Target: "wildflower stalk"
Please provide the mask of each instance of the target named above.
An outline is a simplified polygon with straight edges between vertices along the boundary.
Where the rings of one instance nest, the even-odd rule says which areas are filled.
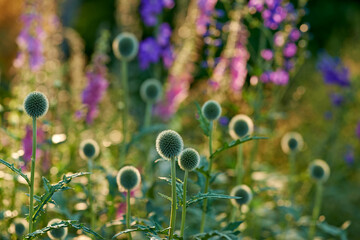
[[[289,189],[290,191],[289,198],[290,199],[292,206],[294,202],[294,194],[295,176],[295,163],[296,153],[293,151],[292,150],[289,154],[289,161],[290,169],[289,182],[290,187]]]
[[[87,176],[88,178],[88,195],[89,201],[90,219],[90,223],[91,229],[94,229],[95,225],[95,217],[93,207],[93,200],[92,187],[91,174],[88,174]],[[88,161],[88,171],[91,173],[92,173],[93,169],[93,163],[92,158],[89,158]]]
[[[127,131],[128,105],[129,98],[128,81],[128,66],[127,61],[122,59],[121,62],[121,78],[124,96],[123,97],[124,104],[124,108],[122,120],[122,125],[123,141],[120,156],[120,166],[124,163],[126,154],[126,143]]]
[[[174,229],[175,231],[176,213],[177,203],[176,182],[176,168],[175,157],[172,157],[170,161],[171,161],[171,175],[172,183],[171,181],[172,191],[172,201],[171,212],[170,223],[169,236],[169,240],[173,239]]]
[[[145,113],[144,128],[148,128],[149,127],[151,123],[152,109],[153,104],[149,102],[147,102],[146,105]]]
[[[239,144],[237,150],[237,155],[236,172],[236,181],[237,185],[240,185],[242,183],[243,175],[243,149],[242,144]]]
[[[212,153],[212,139],[213,125],[213,121],[210,121],[209,128],[209,168],[207,173],[205,187],[204,192],[205,194],[208,193],[210,180],[211,178],[211,174],[213,162],[213,158],[211,157]],[[207,204],[208,200],[209,199],[205,198],[203,204],[203,209],[201,222],[200,229],[200,233],[202,233],[204,232],[205,224],[206,213],[207,209]]]
[[[182,215],[181,226],[180,237],[183,237],[184,233],[185,222],[186,218],[186,197],[187,183],[188,175],[188,171],[185,171],[184,181],[183,186],[183,198]]]
[[[37,132],[36,117],[33,117],[33,124],[32,122],[33,128],[33,134],[32,149],[31,168],[30,190],[30,197],[29,216],[29,233],[32,233],[33,231],[33,212],[34,206],[33,202],[34,198],[34,187],[35,167],[36,154],[37,142]]]
[[[323,187],[322,182],[317,182],[316,187],[316,191],[315,202],[312,215],[312,220],[310,224],[309,234],[308,238],[309,240],[313,240],[315,234],[316,226],[316,222],[319,216],[321,205],[323,191]]]
[[[126,219],[126,228],[129,229],[130,227],[131,211],[130,200],[131,194],[131,190],[129,189],[127,190],[126,203],[127,208]],[[128,236],[130,240],[132,240],[132,238],[131,233],[128,233]]]

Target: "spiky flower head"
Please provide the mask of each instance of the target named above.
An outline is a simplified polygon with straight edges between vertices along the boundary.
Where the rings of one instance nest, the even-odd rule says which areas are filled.
[[[246,185],[239,185],[235,187],[232,190],[230,195],[232,196],[241,197],[240,199],[231,199],[232,204],[235,206],[240,206],[246,204],[247,204],[252,200],[253,196],[251,189]]]
[[[48,110],[49,106],[48,100],[46,96],[43,93],[34,91],[29,94],[28,94],[24,101],[23,105],[26,112],[30,117],[34,118],[38,118],[44,115],[45,115]]]
[[[26,220],[22,218],[15,218],[13,222],[10,227],[11,230],[10,231],[18,236],[22,236],[26,234],[28,231],[28,224]]]
[[[282,137],[281,142],[281,147],[284,153],[288,154],[292,152],[297,152],[302,150],[304,142],[302,137],[299,133],[295,132],[288,132]]]
[[[122,168],[121,168],[117,175],[116,179],[118,187],[121,192],[134,189],[135,188],[140,184],[141,180],[141,176],[137,168],[136,168],[132,166],[126,166]]]
[[[181,136],[176,132],[172,130],[164,130],[157,136],[156,143],[156,149],[159,155],[163,158],[167,160],[169,160],[172,158],[176,157],[180,154],[183,149],[183,141]]]
[[[80,145],[79,152],[82,159],[86,160],[91,158],[92,159],[96,158],[99,154],[99,146],[96,141],[95,141],[92,139],[85,139],[87,140],[83,140]]]
[[[64,228],[59,228],[48,231],[47,233],[50,239],[55,240],[61,240],[65,239],[68,233],[68,228],[66,227],[62,227]],[[61,222],[63,220],[59,219],[56,218],[49,221],[48,226],[50,226]]]
[[[134,34],[126,32],[122,33],[120,33],[114,40],[112,45],[114,54],[118,59],[129,61],[136,57],[136,56],[138,52],[139,44],[137,39]]]
[[[200,156],[198,152],[195,149],[191,148],[186,148],[180,153],[178,163],[180,168],[185,171],[192,171],[196,168],[197,168],[200,162]]]
[[[217,101],[213,100],[209,100],[203,104],[202,109],[202,113],[206,119],[210,121],[214,121],[218,119],[221,115],[222,110],[220,105]]]
[[[160,99],[162,95],[162,85],[159,80],[155,79],[147,79],[147,80],[143,82],[140,88],[140,94],[142,98],[145,102],[154,103],[160,100]]]
[[[326,182],[330,175],[330,169],[328,165],[325,161],[318,159],[316,159],[310,164],[309,168],[310,176],[315,180],[321,182]]]
[[[252,134],[254,130],[254,126],[253,122],[249,116],[242,114],[238,114],[232,118],[229,124],[229,133],[231,137],[235,140],[239,139]]]

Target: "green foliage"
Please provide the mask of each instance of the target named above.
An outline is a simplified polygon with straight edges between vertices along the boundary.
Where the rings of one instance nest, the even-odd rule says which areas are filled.
[[[95,239],[104,239],[102,236],[95,232],[91,229],[85,226],[84,224],[78,223],[78,221],[72,220],[64,220],[60,222],[43,228],[39,230],[37,230],[32,233],[28,234],[25,238],[26,239],[33,239],[42,235],[51,230],[68,227],[72,227],[79,230],[82,230],[83,232],[93,236],[97,238]]]
[[[210,124],[208,120],[203,116],[202,111],[200,105],[196,102],[195,102],[197,109],[199,117],[198,120],[200,124],[201,129],[202,129],[204,134],[207,136],[209,136],[210,132]]]
[[[213,192],[210,192],[206,193],[198,193],[198,194],[194,196],[186,202],[187,207],[191,205],[192,204],[194,204],[207,198],[218,199],[240,199],[240,197],[226,195],[214,193]]]
[[[112,237],[112,239],[116,239],[119,236],[123,234],[134,232],[140,232],[138,231],[145,233],[146,236],[150,238],[151,237],[158,237],[159,234],[165,234],[168,232],[169,228],[162,229],[157,226],[150,226],[138,225],[134,225],[132,229],[127,229],[118,233]]]
[[[27,176],[23,173],[22,174],[21,168],[17,169],[18,168],[15,168],[14,164],[11,164],[1,159],[0,158],[0,163],[1,163],[8,167],[9,168],[15,173],[25,179],[28,185],[30,186],[30,181]]]
[[[190,239],[199,240],[218,239],[235,240],[239,239],[238,235],[240,234],[240,231],[236,230],[242,222],[243,221],[236,221],[238,222],[234,222],[230,223],[225,227],[221,230],[217,230],[204,233],[197,234],[192,236]]]

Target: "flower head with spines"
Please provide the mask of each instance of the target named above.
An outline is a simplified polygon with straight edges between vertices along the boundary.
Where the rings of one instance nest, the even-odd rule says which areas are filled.
[[[41,117],[47,113],[49,106],[48,100],[46,96],[43,93],[34,91],[29,94],[28,94],[24,101],[24,104],[23,104],[25,111],[29,116],[33,118],[37,118]]]
[[[117,175],[116,179],[118,187],[120,192],[131,190],[135,188],[139,185],[141,181],[141,177],[140,173],[137,168],[136,168],[132,166],[126,166],[122,168],[121,168]]]
[[[200,162],[200,156],[198,152],[195,149],[191,148],[186,148],[180,153],[178,163],[180,168],[185,171],[192,171],[197,168]]]
[[[172,130],[165,130],[160,133],[157,137],[156,142],[156,149],[160,156],[165,159],[169,160],[179,155],[183,149],[184,144],[183,143],[182,137],[176,132]]]

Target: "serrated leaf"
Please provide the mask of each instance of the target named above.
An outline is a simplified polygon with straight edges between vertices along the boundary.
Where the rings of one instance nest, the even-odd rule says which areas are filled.
[[[172,202],[172,198],[171,197],[166,195],[159,192],[158,193],[159,195],[165,199],[170,200],[168,201]]]
[[[207,198],[220,199],[240,199],[241,197],[232,196],[220,194],[214,193],[208,192],[210,193],[200,193],[194,196],[186,202],[186,205],[187,207],[191,205],[192,204],[196,203]]]
[[[127,229],[116,234],[112,237],[112,239],[116,239],[119,236],[128,233],[141,231],[142,232],[154,234],[162,234],[168,231],[170,229],[168,228],[167,228],[159,230],[156,227],[152,226],[134,225],[133,228],[129,229]]]
[[[22,172],[20,168],[19,169],[15,168],[14,164],[11,164],[6,161],[2,159],[0,159],[0,163],[1,163],[8,167],[9,168],[18,175],[25,179],[25,180],[30,187],[30,184],[31,186],[30,181],[27,176],[23,173]]]
[[[36,205],[34,209],[33,221],[35,222],[42,212],[44,212],[44,208],[46,204],[50,202],[55,204],[55,203],[52,199],[53,194],[56,192],[65,190],[70,189],[64,185],[67,184],[74,178],[90,174],[91,173],[85,172],[81,172],[68,176],[64,175],[62,180],[57,183],[53,185],[49,184],[49,189],[42,195],[41,195],[39,204]],[[48,182],[50,182],[46,179],[42,181]]]
[[[228,224],[225,228],[222,229],[225,231],[233,231],[237,229],[243,221],[235,221],[237,222],[232,222]]]
[[[212,237],[217,237],[215,236],[221,237],[221,239],[231,240],[235,240],[239,239],[237,235],[241,232],[237,231],[235,232],[229,231],[220,231],[216,230],[210,232],[193,235],[191,239],[199,240],[203,240],[212,239]]]
[[[72,227],[76,229],[81,230],[86,233],[92,235],[98,239],[104,239],[103,237],[91,229],[87,227],[75,220],[64,220],[62,221],[54,224],[35,231],[26,235],[25,238],[25,239],[29,239],[29,240],[40,236],[51,230],[68,227]]]
[[[197,109],[199,117],[198,120],[200,124],[201,129],[202,129],[204,134],[207,136],[209,136],[210,132],[210,124],[207,119],[203,116],[200,105],[196,102],[195,102]]]
[[[243,143],[253,140],[257,140],[268,139],[267,137],[253,136],[248,136],[241,139],[235,140],[229,143],[225,143],[222,147],[218,148],[215,152],[214,151],[210,157],[211,158],[213,158],[220,153],[228,149],[236,146]]]
[[[182,205],[183,188],[183,184],[181,180],[177,178],[176,184],[177,200],[177,205],[183,206]],[[159,179],[167,181],[169,184],[170,186],[172,182],[171,178],[163,177],[159,177]]]

